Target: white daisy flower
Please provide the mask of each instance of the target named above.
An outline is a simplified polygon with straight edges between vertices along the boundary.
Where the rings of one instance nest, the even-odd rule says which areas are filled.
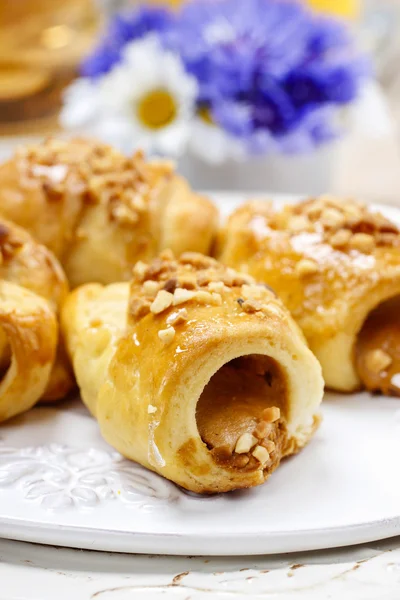
[[[67,90],[64,107],[61,114],[61,123],[68,128],[83,128],[86,132],[115,145],[125,152],[130,152],[139,147],[148,152],[172,155],[179,155],[184,151],[190,134],[190,125],[194,114],[198,88],[196,79],[186,73],[184,66],[178,56],[163,49],[157,39],[152,35],[129,44],[124,49],[122,61],[96,83],[92,83],[87,80],[78,80]],[[86,107],[78,106],[85,103]]]
[[[217,165],[221,164],[230,159],[240,161],[245,158],[246,152],[243,144],[238,140],[234,138],[213,122],[207,110],[200,109],[192,124],[192,129],[189,144],[189,148],[192,154],[200,158],[207,163]]]

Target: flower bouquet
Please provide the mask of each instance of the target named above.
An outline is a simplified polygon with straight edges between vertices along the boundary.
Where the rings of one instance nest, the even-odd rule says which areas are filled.
[[[270,177],[296,178],[295,167],[302,178],[307,164],[317,176],[326,163],[335,139],[342,133],[344,108],[356,99],[368,74],[368,62],[358,53],[349,31],[341,21],[315,13],[295,0],[193,0],[177,11],[165,8],[144,6],[116,15],[110,22],[98,45],[81,65],[81,76],[66,91],[60,122],[67,129],[88,133],[113,144],[128,153],[139,147],[152,154],[168,155],[180,159],[182,168],[195,185],[222,188],[235,186],[251,188],[279,187]],[[323,161],[318,168],[316,159]]]

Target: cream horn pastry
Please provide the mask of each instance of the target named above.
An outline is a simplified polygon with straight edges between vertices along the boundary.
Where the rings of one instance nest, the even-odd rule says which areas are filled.
[[[193,492],[204,493],[223,492],[262,484],[278,466],[282,459],[300,450],[310,439],[318,424],[318,412],[323,392],[323,382],[318,362],[307,346],[299,329],[284,306],[267,287],[198,253],[184,253],[177,261],[169,251],[165,252],[149,264],[137,263],[131,284],[87,285],[77,289],[69,296],[63,309],[62,322],[67,344],[83,400],[98,421],[104,438],[121,453]]]
[[[63,266],[72,287],[89,282],[111,283],[130,279],[132,267],[137,261],[150,259],[166,248],[172,248],[177,255],[188,250],[209,253],[216,232],[218,217],[217,209],[208,199],[193,192],[186,180],[176,174],[168,161],[146,161],[140,151],[132,157],[126,157],[108,145],[85,139],[62,140],[49,139],[41,143],[20,148],[10,160],[0,166],[0,214],[25,228],[54,253]]]
[[[0,421],[3,421],[32,407],[40,398],[56,399],[64,395],[71,387],[73,380],[66,358],[58,351],[59,345],[58,311],[61,303],[66,297],[68,290],[66,278],[58,262],[47,248],[37,243],[26,231],[7,221],[0,219],[0,371],[1,375],[0,390]]]
[[[244,205],[232,215],[221,233],[218,245],[218,255],[225,264],[244,271],[269,284],[274,288],[302,329],[312,350],[320,361],[326,385],[334,390],[351,392],[361,388],[400,396],[400,235],[397,225],[360,202],[325,197],[305,201],[276,211],[270,203],[254,202]]]

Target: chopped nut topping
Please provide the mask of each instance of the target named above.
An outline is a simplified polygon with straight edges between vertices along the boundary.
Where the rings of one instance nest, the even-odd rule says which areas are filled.
[[[206,291],[197,291],[194,296],[197,301],[202,304],[214,304],[214,301],[213,297],[211,293]]]
[[[263,420],[264,420],[269,423],[273,423],[280,419],[280,409],[277,407],[269,407],[269,408],[263,410],[262,416]]]
[[[361,233],[355,233],[351,238],[349,242],[350,247],[364,253],[369,253],[374,249],[375,245],[375,241],[373,236],[369,234]]]
[[[346,246],[350,240],[352,236],[352,232],[350,230],[346,229],[340,229],[333,234],[329,240],[331,245],[335,248],[340,248]]]
[[[172,278],[167,280],[163,287],[164,290],[169,292],[173,294],[178,285],[178,282],[176,278]]]
[[[268,439],[264,439],[261,444],[264,448],[265,447],[270,454],[275,451],[275,443],[272,441]]]
[[[323,211],[321,217],[321,223],[328,227],[339,227],[343,226],[345,222],[345,218],[343,214],[335,208],[326,207]]]
[[[110,215],[112,219],[116,220],[120,223],[124,225],[134,225],[138,222],[139,218],[138,213],[134,210],[124,204],[117,202],[110,205]]]
[[[304,215],[295,215],[290,218],[288,225],[288,229],[293,232],[297,232],[305,230],[309,227],[310,223],[309,219]]]
[[[180,256],[180,261],[184,264],[189,264],[195,267],[200,268],[206,269],[212,267],[216,265],[216,261],[214,259],[205,256],[199,253],[193,252],[185,252]]]
[[[261,302],[256,300],[248,299],[243,302],[242,307],[243,310],[248,313],[253,313],[259,311],[261,311],[262,307],[262,306]]]
[[[366,357],[366,365],[367,369],[374,373],[379,373],[387,369],[392,363],[392,357],[381,349],[376,349],[369,352]]]
[[[140,261],[138,261],[134,267],[133,270],[133,274],[138,280],[139,281],[143,281],[146,275],[146,274],[148,267],[144,262]]]
[[[220,294],[218,293],[213,292],[212,294],[213,304],[218,305],[216,306],[221,306],[222,304],[222,298]]]
[[[164,261],[170,261],[174,260],[174,256],[173,252],[169,249],[165,249],[167,250],[164,250],[160,253],[159,258]]]
[[[318,266],[316,262],[310,259],[302,259],[296,264],[295,268],[296,274],[300,277],[305,277],[309,275],[315,274],[318,270]]]
[[[209,284],[211,280],[210,279],[210,273],[207,271],[202,271],[204,272],[199,272],[197,276],[197,284],[202,287],[203,286],[205,286]]]
[[[258,441],[256,437],[249,433],[243,433],[239,438],[236,444],[235,449],[236,454],[244,454],[250,451],[252,447],[256,445]]]
[[[262,446],[258,445],[251,454],[262,464],[263,464],[267,463],[270,459],[269,453],[268,453],[267,449]]]
[[[147,295],[152,296],[156,296],[159,290],[160,285],[156,282],[151,280],[148,280],[143,283],[143,292]]]
[[[157,412],[157,407],[154,406],[150,404],[148,406],[148,414],[153,414]]]
[[[177,311],[173,312],[167,319],[167,323],[171,325],[177,325],[186,322],[188,319],[188,313],[185,307]]]
[[[187,302],[191,300],[195,297],[196,293],[196,292],[180,288],[177,288],[174,293],[173,302],[174,306]]]
[[[271,427],[270,423],[269,423],[265,421],[260,421],[262,422],[259,422],[254,432],[255,436],[259,439],[264,439],[270,431]]]
[[[135,210],[139,213],[140,213],[144,212],[146,208],[146,204],[144,200],[141,196],[137,195],[136,195],[132,202],[132,205]]]
[[[229,287],[228,289],[221,280],[217,282],[209,282],[208,287],[209,291],[214,292],[221,294],[225,291],[229,291]]]
[[[174,300],[174,296],[170,293],[164,290],[160,290],[157,295],[150,307],[150,311],[154,314],[158,314],[164,311],[169,308],[172,304]]]
[[[244,455],[239,455],[234,457],[233,462],[234,467],[239,468],[243,468],[247,466],[250,460],[250,457],[246,455],[242,454]]]
[[[179,287],[189,290],[193,290],[197,289],[197,281],[194,275],[192,275],[188,274],[188,275],[181,276],[179,280]]]
[[[158,332],[158,336],[161,341],[165,344],[167,345],[167,344],[171,343],[175,336],[175,331],[174,327],[170,326],[165,329]]]
[[[150,310],[150,303],[148,300],[141,298],[133,298],[130,303],[129,307],[131,315],[136,319],[140,319],[149,314]]]
[[[398,234],[394,233],[390,233],[382,232],[384,233],[379,233],[377,236],[377,243],[380,245],[388,246],[392,246],[396,244],[400,244],[400,237]]]

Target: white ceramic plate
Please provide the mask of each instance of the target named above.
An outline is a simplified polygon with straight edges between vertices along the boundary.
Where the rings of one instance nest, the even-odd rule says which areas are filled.
[[[211,497],[200,497],[188,494],[169,482],[120,456],[101,439],[97,425],[79,401],[63,403],[55,407],[39,407],[0,427],[0,536],[19,540],[91,549],[142,553],[208,555],[234,555],[276,553],[326,548],[376,540],[400,534],[400,400],[362,394],[343,396],[328,394],[323,407],[323,424],[310,445],[299,456],[285,461],[265,485],[255,489]],[[390,216],[400,218],[397,209],[389,209]],[[228,204],[220,196],[221,204]]]

